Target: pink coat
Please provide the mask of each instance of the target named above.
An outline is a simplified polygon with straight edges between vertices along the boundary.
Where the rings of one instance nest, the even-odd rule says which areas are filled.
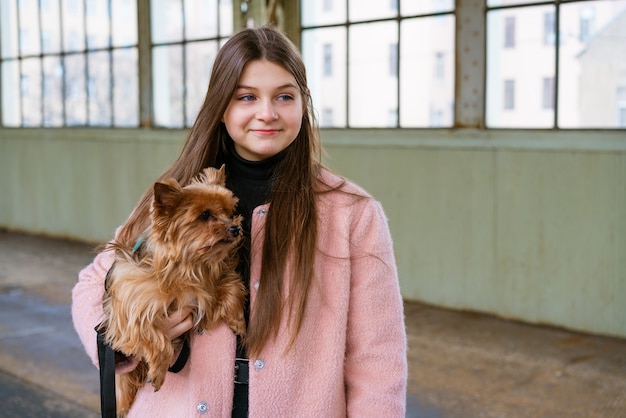
[[[267,345],[259,357],[250,359],[249,417],[405,417],[407,371],[406,342],[403,309],[391,239],[385,215],[380,204],[372,198],[356,200],[349,194],[334,192],[320,195],[318,253],[315,264],[316,278],[309,297],[304,323],[294,347],[285,352],[290,336],[284,324],[276,340]],[[182,371],[176,374],[169,372],[162,389],[156,393],[149,384],[140,391],[128,417],[230,417],[232,406],[235,347],[235,336],[225,324],[217,328],[192,337],[190,358]],[[107,252],[98,255],[92,263],[80,272],[78,282],[73,291],[72,313],[75,327],[91,359],[97,365],[96,335],[94,328],[102,319],[102,301],[104,277],[112,263],[112,255]],[[256,289],[263,283],[260,275],[262,234],[267,205],[255,209],[252,221],[251,307],[254,312]],[[345,190],[362,195],[366,192],[349,182]],[[323,176],[328,181],[338,181],[334,175],[324,171]]]

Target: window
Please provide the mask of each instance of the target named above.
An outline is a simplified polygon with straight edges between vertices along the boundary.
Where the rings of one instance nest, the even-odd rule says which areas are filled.
[[[554,12],[548,12],[544,14],[544,22],[543,29],[544,27],[543,35],[544,45],[550,45],[554,44],[555,38],[555,16]]]
[[[0,45],[0,70],[2,74],[2,113],[1,118],[3,126],[23,127],[96,126],[138,126],[137,26],[135,3],[122,0],[97,1],[91,0],[48,0],[44,1],[28,0],[7,0],[0,3],[0,25],[2,29],[2,41]],[[115,88],[121,81],[118,76],[123,68],[125,91]],[[119,16],[130,16],[129,21],[119,22]],[[79,90],[84,91],[80,96],[75,92]],[[19,84],[13,80],[22,80]],[[89,87],[85,80],[90,80]]]
[[[626,24],[626,0],[550,1],[539,3],[526,0],[487,0],[486,31],[486,79],[485,125],[489,128],[543,128],[547,129],[606,128],[618,128],[613,98],[617,88],[623,81],[622,75],[626,65],[624,35]],[[509,45],[514,44],[515,48],[503,50],[500,39],[503,29],[506,36],[515,31],[515,42],[504,39]],[[537,28],[543,29],[537,37]]]
[[[389,45],[389,76],[392,77],[397,77],[398,73],[398,45],[397,43],[393,43]]]
[[[515,16],[509,16],[505,18],[504,24],[505,22],[504,31],[504,48],[515,48]]]
[[[624,51],[623,30],[626,25],[626,0],[549,0],[540,2],[528,0],[486,0],[486,11],[463,8],[457,11],[453,0],[398,1],[358,0],[325,0],[318,2],[300,0],[301,44],[314,101],[324,127],[357,127],[428,128],[453,126],[455,108],[462,120],[464,109],[473,109],[467,127],[480,120],[488,128],[607,129],[624,128],[624,105],[615,95],[623,85]],[[231,0],[151,0],[150,28],[137,28],[136,0],[1,0],[0,5],[0,94],[2,102],[0,121],[1,126],[18,127],[98,126],[119,127],[154,126],[173,128],[189,127],[193,122],[205,92],[215,52],[233,32],[233,4]],[[485,18],[485,43],[476,42],[477,60],[475,75],[468,64],[474,44],[456,52],[455,39],[471,39],[475,32],[457,20],[461,15],[481,24]],[[485,80],[485,89],[462,82],[469,73],[472,79]],[[467,104],[465,99],[484,95],[486,102]],[[143,37],[152,31],[152,45]],[[139,69],[152,77],[139,78]],[[463,83],[455,87],[455,77]]]
[[[100,126],[111,127],[137,127],[140,119],[139,52],[136,0],[3,0],[0,4],[0,63],[2,106],[0,121],[3,126],[20,127]],[[143,68],[148,72],[152,67],[153,85],[142,87],[153,102],[144,112],[154,125],[166,127],[186,127],[191,125],[204,95],[213,58],[220,44],[233,30],[233,6],[231,0],[151,0],[152,53],[153,61]]]
[[[435,53],[435,60],[434,77],[437,81],[441,81],[445,80],[445,66],[444,53],[439,51]]]
[[[542,109],[554,109],[554,77],[543,77],[542,100]]]
[[[389,0],[389,6],[391,11],[396,12],[398,11],[398,0]]]
[[[595,14],[593,6],[589,7],[586,6],[581,8],[580,13],[580,18],[579,22],[580,26],[579,31],[579,42],[586,42],[590,37],[593,29],[594,17]]]
[[[454,0],[399,1],[355,0],[336,1],[332,13],[324,9],[323,3],[301,0],[301,43],[314,105],[319,109],[332,109],[333,121],[325,120],[323,127],[417,127],[452,126],[454,93],[454,60],[445,60],[440,64],[446,67],[438,73],[444,79],[437,79],[433,71],[436,66],[436,51],[454,57]],[[328,49],[327,44],[332,46],[333,72],[328,72]],[[430,108],[445,109],[440,117],[433,118]]]
[[[504,80],[504,109],[507,110],[513,110],[515,107],[515,80]]]
[[[213,62],[219,48],[233,32],[233,8],[231,0],[151,0],[152,58],[152,85],[154,116],[154,124],[161,127],[176,128],[191,127],[203,100]]]
[[[321,119],[319,123],[321,127],[332,127],[334,124],[334,120],[333,122],[334,117],[334,113],[332,108],[324,108],[322,111]]]
[[[332,49],[333,44],[326,44],[323,46],[324,50],[324,76],[327,77],[331,77],[332,75],[333,60]]]

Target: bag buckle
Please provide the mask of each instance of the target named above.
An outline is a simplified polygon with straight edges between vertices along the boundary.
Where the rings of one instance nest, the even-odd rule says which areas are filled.
[[[249,384],[249,360],[242,358],[236,358],[235,360],[234,383],[239,384]]]

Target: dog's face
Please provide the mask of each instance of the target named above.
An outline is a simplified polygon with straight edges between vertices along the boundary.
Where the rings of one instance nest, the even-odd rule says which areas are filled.
[[[173,178],[161,183],[155,183],[152,216],[151,244],[156,252],[160,246],[173,259],[190,262],[198,258],[214,257],[216,261],[225,258],[240,242],[242,236],[241,225],[242,216],[234,216],[236,205],[238,200],[225,185],[224,165],[220,170],[213,168],[206,168],[188,185],[182,188]]]

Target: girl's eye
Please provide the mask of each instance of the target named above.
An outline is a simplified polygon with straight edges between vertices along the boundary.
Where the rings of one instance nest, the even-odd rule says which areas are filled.
[[[207,221],[213,219],[213,217],[210,211],[206,210],[207,211],[202,212],[198,219],[201,221]]]
[[[243,101],[250,101],[254,100],[254,96],[249,94],[247,94],[239,97],[238,100]]]
[[[292,96],[288,94],[283,94],[278,96],[277,100],[282,101],[284,101],[293,100],[293,96]]]

